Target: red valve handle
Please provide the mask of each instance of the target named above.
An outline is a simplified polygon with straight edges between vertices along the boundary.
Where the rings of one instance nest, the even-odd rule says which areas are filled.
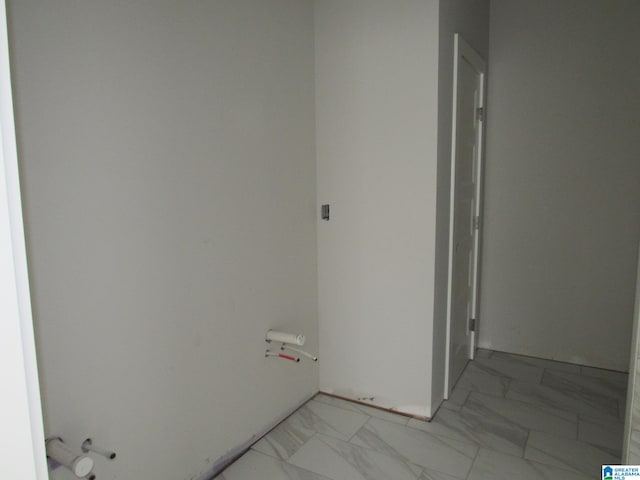
[[[296,357],[290,355],[284,354],[278,354],[277,356],[281,358],[296,362],[299,362],[300,359]]]

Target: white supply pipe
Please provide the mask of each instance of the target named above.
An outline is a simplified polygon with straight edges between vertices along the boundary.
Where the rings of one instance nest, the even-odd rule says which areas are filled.
[[[284,344],[281,346],[281,350],[287,350],[295,352],[299,354],[307,357],[311,359],[316,363],[319,359],[315,356],[307,352],[300,349],[294,348],[288,346]]]
[[[300,358],[285,354],[276,352],[272,352],[268,350],[266,350],[265,355],[265,357],[277,357],[291,361],[296,362],[300,362]]]
[[[104,457],[110,460],[115,459],[116,453],[112,451],[105,450],[97,447],[93,445],[91,438],[87,438],[83,443],[81,448],[84,453],[91,451]]]
[[[46,440],[46,448],[47,456],[51,458],[60,464],[66,467],[73,472],[76,477],[81,478],[87,477],[91,472],[95,462],[88,456],[77,453],[72,450],[58,437],[54,437]]]
[[[266,342],[279,342],[285,344],[289,344],[301,346],[305,345],[305,336],[302,334],[296,334],[269,330],[266,335]]]

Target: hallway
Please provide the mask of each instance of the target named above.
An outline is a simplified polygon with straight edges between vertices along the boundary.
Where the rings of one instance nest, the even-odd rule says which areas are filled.
[[[621,454],[627,374],[541,359],[478,349],[475,360],[468,364],[450,399],[442,405],[432,422],[428,423],[319,394],[253,446],[244,456],[217,477],[221,480],[405,480],[496,480],[505,479],[533,480],[556,479],[581,480],[599,478],[602,464],[619,463]]]

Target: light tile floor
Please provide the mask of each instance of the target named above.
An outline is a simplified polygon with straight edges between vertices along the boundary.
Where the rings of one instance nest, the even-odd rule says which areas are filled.
[[[600,464],[620,463],[627,376],[621,373],[540,359],[484,350],[479,350],[475,360],[469,363],[448,401],[444,402],[432,421],[425,422],[319,394],[258,442],[242,457],[216,478],[220,480],[540,480],[555,479],[582,480],[600,478]]]

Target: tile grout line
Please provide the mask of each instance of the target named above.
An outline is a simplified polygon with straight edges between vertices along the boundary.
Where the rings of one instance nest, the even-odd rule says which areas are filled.
[[[301,445],[297,448],[296,447],[296,451],[285,460],[280,460],[283,462],[287,464],[287,465],[291,465],[298,468],[303,468],[303,470],[307,470],[308,472],[312,471],[297,465],[289,461],[295,454],[299,452],[301,448],[311,441],[311,439],[316,437],[315,436],[319,433],[315,431],[314,430],[313,435],[312,435]]]
[[[367,420],[346,440],[348,443],[352,444],[351,440],[366,426],[373,417],[372,416],[368,416]]]
[[[419,474],[416,475],[416,480],[420,480],[423,475],[425,474],[426,468],[420,465],[415,464],[411,463],[411,465],[413,465],[419,468],[420,468],[420,470]]]
[[[392,424],[400,425],[393,422],[367,415],[367,419],[357,431],[346,440],[339,439],[329,436],[330,438],[347,443],[353,448],[359,448],[395,459],[402,462],[408,467],[412,465],[419,469],[419,473],[416,477],[416,480],[420,480],[420,478],[426,470],[426,467],[409,462],[401,455],[391,455],[366,446],[359,445],[351,442],[352,439],[368,424],[370,420],[378,420]],[[298,468],[302,468],[307,471],[310,471],[292,463],[288,461],[291,458],[305,445],[318,435],[321,434],[315,430],[311,437],[306,441],[286,460],[279,460]],[[324,476],[322,477],[331,480],[341,480],[339,479],[335,479]],[[313,473],[316,474],[318,473],[311,471]]]
[[[525,442],[522,455],[522,459],[525,460],[526,460],[526,456],[525,458],[527,447],[528,449],[532,429],[528,428],[530,429],[527,429],[527,438]]]
[[[512,383],[516,379],[508,378],[506,387],[504,391],[504,394],[502,398],[506,399],[507,397],[507,393],[510,391]]]
[[[467,473],[466,477],[465,475],[465,480],[468,480],[473,470],[474,465],[475,465],[479,455],[480,451],[482,447],[480,446],[479,445],[472,461],[468,472]]]
[[[473,392],[472,390],[469,390],[464,400],[460,405],[458,412],[461,412],[464,407],[467,403]],[[433,422],[433,419],[432,420]]]
[[[520,399],[504,397],[497,397],[482,392],[472,391],[471,394],[490,397],[506,401],[507,402],[516,404],[522,407],[534,410],[543,414],[555,416],[560,420],[572,423],[577,422],[573,418],[569,419],[557,414],[560,413],[569,414],[573,417],[577,417],[577,413],[571,409],[559,407],[554,405],[542,405],[525,401]]]
[[[365,422],[346,442],[355,447],[361,448],[365,450],[381,454],[400,461],[409,467],[409,465],[413,465],[421,469],[419,474],[416,476],[416,480],[420,480],[421,476],[425,473],[427,467],[421,465],[415,464],[409,461],[403,456],[398,453],[398,455],[392,455],[384,452],[380,452],[374,448],[370,448],[369,446],[364,446],[353,443],[351,441],[369,422],[369,421],[374,419],[374,417],[370,416]],[[393,424],[395,423],[382,419],[376,419],[378,420]],[[400,425],[409,428],[414,428],[407,425]]]
[[[441,435],[426,431],[407,425],[402,425],[386,420],[373,417],[370,417],[360,429],[353,435],[349,441],[352,445],[396,459],[408,465],[413,465],[422,469],[421,476],[427,469],[431,469],[437,472],[450,475],[448,472],[417,464],[412,462],[398,451],[394,449],[395,453],[383,452],[380,451],[367,445],[361,445],[355,444],[350,441],[354,437],[371,421],[377,421],[385,423],[395,427],[402,427],[426,435],[435,440],[441,443],[446,443],[446,441],[453,441],[476,449],[473,459],[475,459],[481,447],[482,446],[470,440],[462,440],[458,438],[453,438],[446,435]],[[450,446],[450,448],[456,448]]]
[[[338,479],[334,479],[305,468],[291,463],[286,460],[279,459],[258,451],[253,451],[260,455],[268,457],[274,459],[279,462],[304,471],[304,472],[308,472],[312,475],[325,479],[330,480],[340,480]],[[213,478],[217,478],[217,476]]]
[[[304,442],[297,448],[293,454],[289,455],[289,457],[285,460],[281,460],[287,464],[300,468],[303,468],[289,462],[290,459],[301,449],[310,441],[316,436],[318,432],[314,431],[314,433]]]

